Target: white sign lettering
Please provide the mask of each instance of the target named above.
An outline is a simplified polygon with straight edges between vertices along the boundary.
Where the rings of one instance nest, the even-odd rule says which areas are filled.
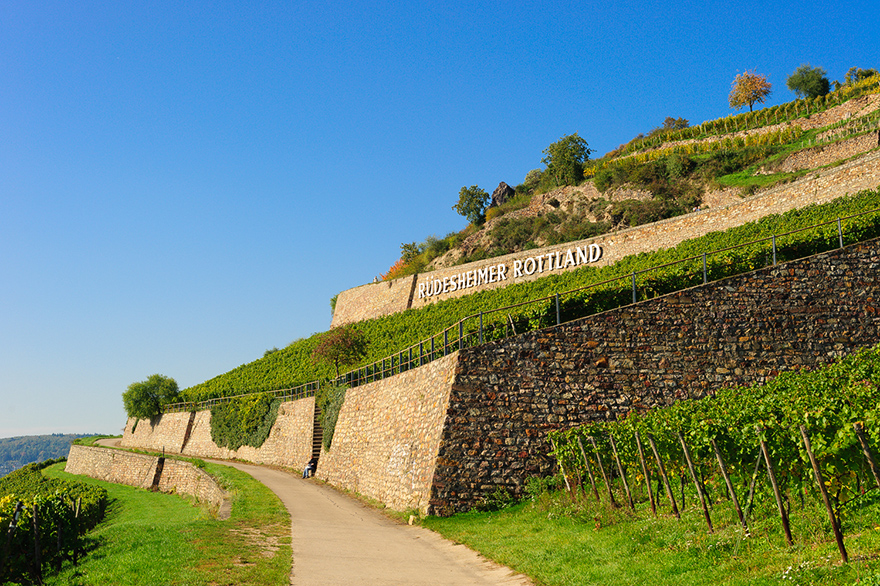
[[[529,257],[523,260],[514,260],[510,267],[502,263],[460,273],[456,275],[433,279],[429,277],[424,281],[418,283],[418,299],[424,298],[508,280],[508,267],[510,271],[510,278],[515,279],[547,271],[559,270],[599,261],[603,254],[603,249],[597,243],[581,247],[569,248],[564,252],[560,251]]]

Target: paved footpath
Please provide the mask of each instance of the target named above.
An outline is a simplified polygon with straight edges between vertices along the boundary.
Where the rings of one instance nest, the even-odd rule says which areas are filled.
[[[422,527],[400,524],[361,503],[330,488],[288,472],[261,466],[214,460],[215,462],[232,466],[249,474],[272,490],[282,501],[290,512],[293,558],[291,583],[297,586],[420,585],[481,586],[528,586],[531,581],[507,568],[489,561],[462,545],[457,545]]]
[[[291,585],[303,586],[534,586],[528,578],[505,567],[485,559],[463,545],[457,545],[422,527],[400,524],[357,501],[313,480],[305,480],[296,474],[267,467],[222,460],[210,460],[219,464],[232,466],[249,474],[272,490],[282,501],[290,513],[293,562]],[[118,446],[119,438],[97,442],[104,445]]]

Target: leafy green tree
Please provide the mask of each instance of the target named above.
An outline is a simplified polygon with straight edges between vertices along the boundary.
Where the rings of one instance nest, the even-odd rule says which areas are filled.
[[[172,378],[159,374],[154,374],[144,381],[132,383],[123,394],[124,407],[129,417],[133,417],[137,419],[148,419],[160,414],[162,406],[174,402],[178,399],[179,391],[177,382]]]
[[[588,160],[591,152],[586,141],[576,133],[562,137],[559,141],[548,146],[543,152],[546,156],[541,161],[547,166],[547,170],[555,180],[557,186],[564,185],[574,185],[583,178],[584,163]]]
[[[807,98],[814,99],[818,96],[822,96],[828,93],[830,88],[830,84],[824,69],[820,67],[812,67],[808,63],[800,66],[787,78],[787,87],[792,91],[800,98]]]
[[[873,76],[880,75],[880,73],[875,69],[863,69],[856,67],[851,67],[845,75],[845,84],[853,84]]]
[[[485,217],[485,210],[488,204],[490,197],[488,193],[476,185],[469,187],[462,187],[459,193],[459,199],[457,204],[453,206],[454,211],[467,218],[469,222],[478,225],[484,221]]]
[[[321,336],[311,355],[312,361],[333,365],[338,379],[340,367],[349,366],[356,363],[366,355],[368,347],[368,337],[352,324],[332,328]]]
[[[737,75],[732,83],[732,87],[729,97],[729,103],[732,108],[739,109],[748,104],[751,113],[754,103],[764,103],[766,97],[770,95],[772,88],[771,84],[767,81],[766,76],[747,71]]]
[[[663,124],[663,130],[677,130],[684,129],[689,127],[689,120],[680,117],[678,118],[666,117]]]
[[[401,259],[407,264],[411,262],[424,251],[424,246],[416,243],[415,241],[411,243],[402,243],[400,247],[401,249]]]

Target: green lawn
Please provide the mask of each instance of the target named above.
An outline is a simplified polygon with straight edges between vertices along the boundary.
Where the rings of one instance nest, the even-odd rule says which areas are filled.
[[[225,466],[206,463],[206,470],[218,479],[233,495],[232,517],[227,520],[216,520],[213,510],[186,497],[151,492],[66,473],[62,462],[43,471],[48,477],[69,478],[104,487],[111,494],[105,520],[87,535],[87,552],[77,568],[66,562],[59,575],[47,577],[47,584],[96,585],[273,585],[288,584],[291,569],[290,522],[288,512],[272,492],[246,474]]]
[[[543,494],[535,500],[495,512],[462,514],[448,518],[431,517],[422,521],[425,526],[534,578],[538,584],[555,586],[570,585],[736,585],[775,584],[826,585],[847,584],[880,585],[880,507],[872,505],[855,516],[845,528],[850,564],[842,565],[832,535],[822,529],[827,522],[819,507],[791,513],[796,544],[789,548],[770,511],[763,511],[751,525],[752,537],[746,537],[726,502],[717,503],[712,511],[716,532],[709,535],[700,512],[691,504],[680,521],[664,514],[654,518],[646,507],[638,508],[635,516],[626,509],[611,510],[585,498],[574,502],[564,493]]]

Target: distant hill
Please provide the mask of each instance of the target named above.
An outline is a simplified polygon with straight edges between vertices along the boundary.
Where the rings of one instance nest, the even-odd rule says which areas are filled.
[[[78,438],[91,436],[97,434],[53,434],[49,435],[24,436],[8,438],[0,438],[0,476],[3,476],[27,464],[67,456],[72,441]]]

